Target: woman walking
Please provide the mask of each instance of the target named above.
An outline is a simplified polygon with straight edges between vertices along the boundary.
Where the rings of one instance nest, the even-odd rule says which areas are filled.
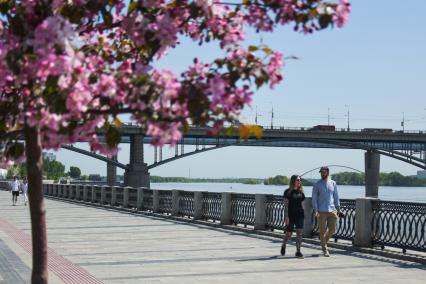
[[[284,220],[286,228],[281,249],[281,255],[285,255],[287,242],[291,237],[292,233],[295,228],[296,231],[296,252],[295,256],[298,257],[303,258],[303,254],[301,252],[302,235],[304,219],[304,211],[302,203],[305,198],[304,192],[300,175],[291,176],[289,188],[285,190],[284,194],[285,216],[285,220]]]
[[[23,194],[24,198],[25,206],[27,205],[28,197],[28,182],[26,176],[23,180],[23,183],[21,185],[21,190]]]

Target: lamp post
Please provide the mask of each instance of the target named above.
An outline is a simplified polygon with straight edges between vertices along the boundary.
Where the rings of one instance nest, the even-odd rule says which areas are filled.
[[[346,108],[347,106],[347,131],[350,131],[350,110],[349,105],[345,105]]]

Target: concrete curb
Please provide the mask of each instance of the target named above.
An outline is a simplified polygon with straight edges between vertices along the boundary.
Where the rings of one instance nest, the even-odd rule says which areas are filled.
[[[192,224],[215,228],[225,232],[240,232],[253,237],[260,238],[267,238],[276,240],[277,239],[282,240],[284,234],[280,233],[260,230],[256,230],[249,228],[240,227],[232,225],[220,225],[222,224],[201,220],[195,220],[183,217],[175,216],[159,213],[155,213],[147,211],[137,211],[136,209],[132,209],[94,203],[51,196],[44,196],[48,199],[56,200],[74,204],[82,205],[97,208],[101,208],[114,211],[137,215],[141,215],[156,219],[169,220],[180,223]],[[424,256],[407,253],[371,248],[359,247],[349,244],[329,242],[328,246],[337,249],[374,255],[394,259],[401,260],[423,264],[426,264],[426,257]],[[318,246],[318,250],[320,245],[319,240],[311,238],[303,238],[304,243]]]

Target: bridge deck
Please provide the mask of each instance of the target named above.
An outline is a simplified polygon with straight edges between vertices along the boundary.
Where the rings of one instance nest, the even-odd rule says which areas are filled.
[[[381,257],[333,249],[331,258],[320,257],[318,247],[310,245],[302,247],[306,259],[297,259],[293,257],[295,250],[293,244],[289,244],[287,257],[278,256],[280,241],[275,239],[232,232],[148,217],[139,216],[52,200],[47,200],[49,247],[50,260],[49,265],[51,283],[234,283],[402,283],[423,283],[426,276],[426,265],[394,260]],[[30,241],[30,225],[28,208],[24,206],[21,198],[18,206],[11,206],[11,194],[0,190],[0,283],[29,283],[31,260],[29,251]]]

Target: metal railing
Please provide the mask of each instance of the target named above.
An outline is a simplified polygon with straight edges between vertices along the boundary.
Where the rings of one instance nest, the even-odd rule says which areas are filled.
[[[251,194],[231,194],[231,219],[234,225],[241,224],[245,226],[250,225],[254,225],[255,221],[255,195]]]
[[[394,247],[402,248],[404,252],[408,249],[426,251],[426,204],[404,202],[382,201],[377,201],[373,207],[373,220],[372,224],[373,232],[373,243],[377,245]]]
[[[171,213],[172,211],[172,191],[166,190],[160,190],[159,193],[159,212],[166,213]]]
[[[170,214],[184,216],[211,221],[219,221],[224,224],[238,224],[254,226],[259,229],[282,230],[284,223],[284,205],[282,196],[269,195],[257,196],[253,194],[246,194],[176,191],[158,190],[124,187],[109,187],[70,185],[46,184],[43,189],[45,194],[56,197],[76,200],[98,204],[102,201],[107,204],[109,200],[113,206],[125,206],[134,210],[150,210],[156,213]],[[408,250],[426,251],[426,203],[418,203],[390,201],[362,198],[358,200],[340,199],[341,210],[346,216],[338,220],[335,239],[345,239],[355,241],[362,246],[365,240],[371,240],[369,244],[402,248],[404,252]],[[305,228],[304,232],[307,238],[310,232],[318,235],[318,223],[316,218],[311,219],[311,213],[305,211],[305,225],[310,226]],[[0,182],[0,188],[10,190],[8,182]],[[356,222],[357,217],[365,219]],[[356,233],[360,234],[359,238],[355,238]],[[370,230],[365,226],[372,226]],[[255,202],[262,201],[261,205]],[[309,199],[307,204],[309,208]]]
[[[153,210],[153,190],[143,189],[143,208],[146,210]]]
[[[355,218],[356,204],[355,200],[347,199],[340,199],[340,210],[345,214],[345,218],[338,218],[336,226],[336,232],[334,236],[335,242],[339,239],[349,240],[354,241],[355,233]],[[316,218],[312,212],[313,224],[314,224],[313,229],[313,234],[318,236],[319,232],[318,218]]]
[[[283,197],[281,196],[271,195],[267,195],[266,200],[266,228],[272,230],[276,229],[283,230],[284,228],[284,206]]]
[[[203,192],[202,213],[202,217],[207,220],[210,219],[214,221],[219,220],[220,220],[221,216],[221,212],[222,208],[221,204],[222,200],[222,196],[221,193],[205,192]]]
[[[179,192],[179,209],[178,214],[182,216],[194,217],[194,210],[195,212],[194,205],[194,192],[180,191]]]

